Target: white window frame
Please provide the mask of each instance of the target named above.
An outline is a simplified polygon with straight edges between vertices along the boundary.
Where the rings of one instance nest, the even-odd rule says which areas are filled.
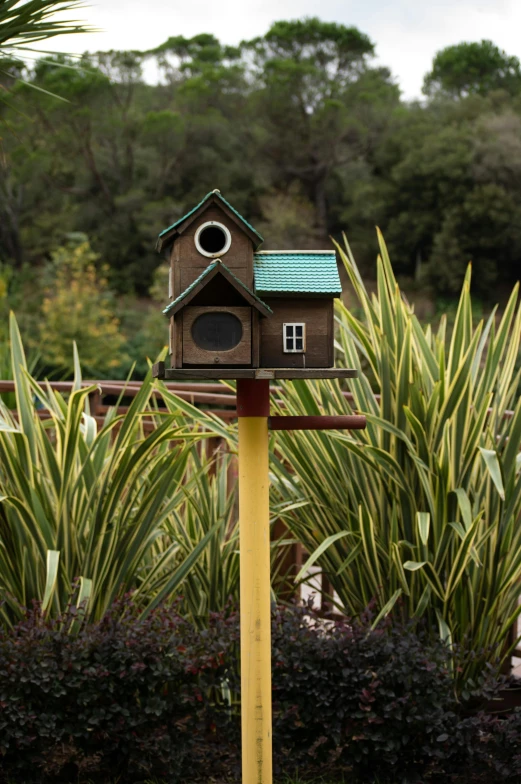
[[[227,253],[231,246],[232,239],[231,234],[227,227],[217,221],[207,221],[198,228],[195,234],[195,244],[198,251],[200,253],[206,257],[213,258],[218,258]],[[216,227],[222,230],[226,238],[224,247],[217,252],[213,253],[204,250],[200,244],[199,239],[202,232],[207,228],[212,226]]]
[[[286,323],[283,323],[283,353],[305,353],[306,349],[306,324],[303,322],[290,322]],[[302,348],[287,348],[287,341],[290,339],[296,341],[295,330],[296,327],[302,327]],[[288,327],[292,328],[292,335],[287,335]]]

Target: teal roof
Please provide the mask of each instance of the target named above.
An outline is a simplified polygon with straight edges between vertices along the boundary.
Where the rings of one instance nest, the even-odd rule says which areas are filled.
[[[218,197],[236,216],[242,223],[256,235],[259,241],[259,245],[263,242],[263,238],[254,228],[250,223],[246,221],[234,207],[222,196],[218,190],[214,190],[205,195],[201,202],[188,212],[159,234],[159,239],[179,225],[203,206],[207,200],[214,196]]]
[[[300,293],[318,295],[340,296],[342,290],[337,265],[335,251],[261,251],[254,254],[254,271],[255,289],[258,294]]]
[[[169,316],[171,310],[181,301],[186,298],[195,287],[209,275],[211,271],[218,267],[223,268],[233,279],[238,285],[238,287],[243,289],[261,305],[271,313],[272,311],[270,307],[265,303],[241,281],[219,260],[214,260],[208,267],[174,300],[165,307],[162,312],[165,316]]]

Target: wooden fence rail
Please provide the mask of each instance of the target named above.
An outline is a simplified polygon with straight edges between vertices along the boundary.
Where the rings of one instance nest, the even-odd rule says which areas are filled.
[[[236,418],[236,397],[235,392],[220,383],[187,382],[164,382],[165,387],[181,398],[193,404],[201,404],[202,409],[212,406],[219,406],[218,410],[212,409],[212,413],[227,421]],[[111,407],[107,402],[103,403],[103,398],[114,397],[132,398],[137,395],[141,387],[141,381],[131,381],[127,382],[112,380],[84,380],[81,386],[86,387],[94,386],[98,389],[92,393],[91,413],[96,416],[103,414]],[[48,382],[51,388],[61,392],[71,392],[74,385],[72,381],[61,381],[59,382]],[[16,383],[12,380],[0,380],[0,393],[14,392]],[[343,391],[344,397],[351,402],[355,399],[351,392]],[[514,412],[507,409],[503,414],[504,418],[511,418]],[[126,412],[127,406],[119,405],[118,414]],[[161,398],[160,390],[153,390],[154,397]],[[380,395],[376,395],[376,399],[380,400]]]

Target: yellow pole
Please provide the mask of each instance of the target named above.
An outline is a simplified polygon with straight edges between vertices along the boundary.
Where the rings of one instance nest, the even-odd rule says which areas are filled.
[[[271,686],[270,558],[268,444],[269,382],[258,380],[238,380],[239,447],[239,485],[241,664],[242,779],[242,784],[272,784],[272,721]]]

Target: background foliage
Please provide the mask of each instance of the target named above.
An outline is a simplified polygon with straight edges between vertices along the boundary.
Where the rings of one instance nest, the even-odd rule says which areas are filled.
[[[54,250],[47,272],[47,285],[44,292],[38,336],[42,361],[47,365],[67,371],[70,364],[71,346],[75,342],[82,360],[82,364],[87,373],[111,372],[129,362],[124,353],[124,338],[119,328],[119,320],[114,315],[114,300],[107,288],[106,278],[102,277],[107,268],[98,273],[96,269],[97,255],[92,252],[86,241],[75,246],[71,245]]]
[[[460,289],[468,260],[474,261],[474,292],[486,300],[519,278],[520,232],[521,98],[519,62],[488,42],[452,47],[438,54],[425,81],[426,102],[404,102],[389,70],[374,65],[375,44],[358,29],[314,19],[275,22],[264,36],[228,48],[209,34],[170,37],[156,49],[144,52],[101,52],[84,56],[78,70],[63,56],[47,57],[28,65],[7,62],[1,78],[0,119],[3,124],[0,187],[0,260],[20,274],[25,265],[40,267],[76,232],[84,233],[117,292],[147,296],[159,259],[153,251],[156,234],[216,186],[266,236],[266,246],[324,247],[329,235],[347,231],[363,275],[374,276],[373,230],[376,222],[387,236],[399,275],[442,294],[455,295]],[[69,102],[30,90],[18,77]],[[157,75],[157,83],[144,81],[144,69]]]

